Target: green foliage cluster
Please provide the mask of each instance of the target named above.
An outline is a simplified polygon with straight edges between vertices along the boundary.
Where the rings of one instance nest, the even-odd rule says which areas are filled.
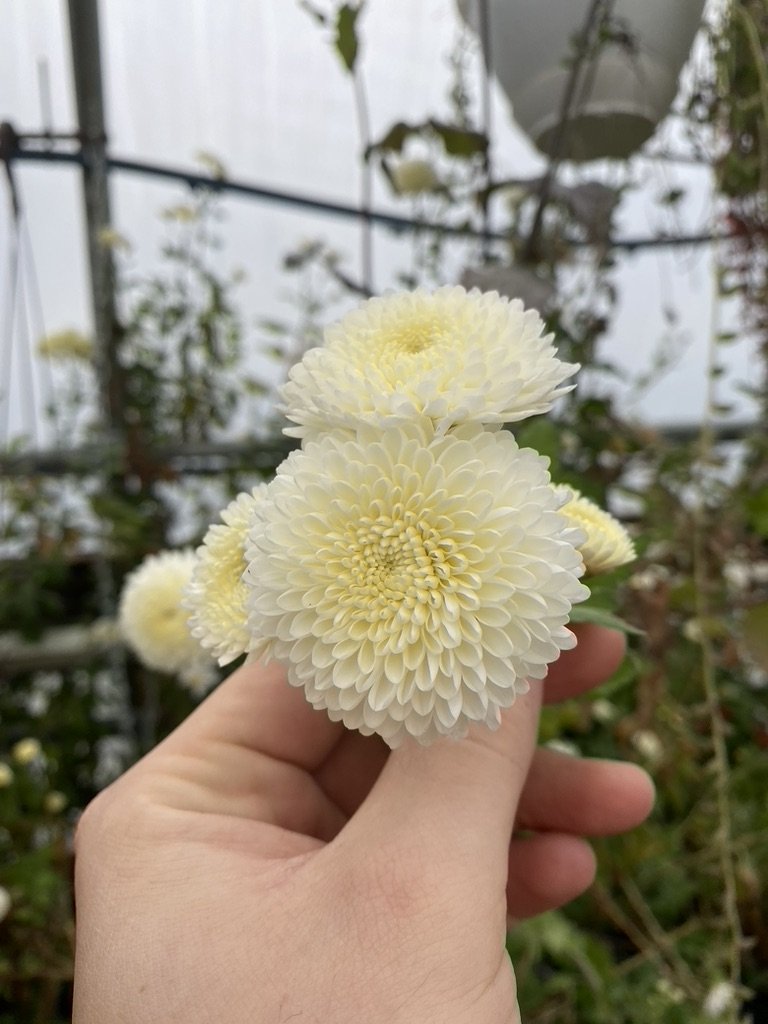
[[[716,401],[695,439],[676,443],[626,419],[603,385],[581,387],[563,403],[558,419],[532,419],[517,431],[519,441],[551,456],[553,476],[622,511],[638,538],[639,562],[597,582],[582,619],[630,623],[626,661],[600,693],[545,711],[541,738],[593,756],[637,760],[651,771],[659,796],[651,822],[630,835],[598,841],[599,872],[595,887],[569,907],[523,924],[510,934],[509,949],[518,971],[523,1019],[538,1024],[701,1024],[763,1019],[768,1003],[768,759],[768,718],[764,697],[768,676],[768,451],[759,430],[728,451],[715,442]],[[9,657],[0,657],[0,886],[9,903],[0,924],[0,1024],[66,1021],[68,1013],[73,928],[70,884],[72,829],[86,801],[188,714],[195,699],[174,680],[147,671],[110,645],[61,658],[43,644],[51,626],[85,626],[110,613],[123,576],[147,554],[171,544],[195,543],[230,496],[268,475],[285,454],[274,438],[254,436],[279,429],[266,383],[248,377],[234,278],[222,276],[214,260],[217,208],[208,195],[168,212],[169,236],[159,271],[142,276],[120,256],[119,366],[124,418],[107,440],[96,408],[83,416],[81,396],[97,390],[87,365],[62,382],[59,411],[78,406],[71,445],[98,444],[109,456],[88,474],[3,479],[0,524],[0,643],[12,637]],[[563,358],[581,362],[604,381],[616,372],[602,357],[601,342],[615,306],[610,221],[621,191],[585,176],[551,183],[542,209],[543,180],[491,179],[487,139],[474,121],[466,71],[467,43],[461,40],[453,57],[452,110],[415,125],[400,120],[377,140],[361,140],[365,173],[393,183],[397,163],[417,153],[433,162],[440,186],[424,195],[396,197],[414,217],[412,260],[393,283],[408,286],[446,280],[459,259],[493,288],[504,282],[524,297],[541,294]],[[756,65],[755,31],[762,54],[768,45],[768,22],[762,0],[738,0],[714,41],[714,73],[697,84],[690,113],[716,134],[724,152],[756,157],[756,165],[725,159],[717,172],[730,213],[764,204],[763,69]],[[339,256],[318,240],[285,257],[285,269],[295,282],[294,322],[263,321],[263,351],[290,362],[317,339],[335,304],[367,294],[368,281],[356,281]],[[744,242],[722,256],[723,301],[739,303],[746,330],[756,330],[764,294],[743,269],[766,258],[766,235],[742,217]],[[364,4],[302,4],[330,37],[344,72],[360,80]],[[226,439],[242,422],[253,424],[242,463],[194,475],[178,457],[184,446]],[[755,399],[764,410],[767,347],[757,330]],[[713,337],[709,362],[714,388],[721,354],[735,331]],[[504,238],[483,233],[491,215],[504,223]]]

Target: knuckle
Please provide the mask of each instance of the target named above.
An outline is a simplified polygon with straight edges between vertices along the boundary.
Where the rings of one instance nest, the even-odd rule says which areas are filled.
[[[76,857],[81,858],[93,852],[99,856],[115,848],[124,847],[129,837],[136,839],[141,835],[146,813],[131,786],[120,779],[99,793],[84,809],[78,820],[74,835],[74,851]]]

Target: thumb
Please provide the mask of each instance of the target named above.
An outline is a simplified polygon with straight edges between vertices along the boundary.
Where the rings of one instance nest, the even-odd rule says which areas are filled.
[[[363,830],[357,839],[392,850],[417,848],[423,864],[434,864],[438,870],[470,871],[473,877],[502,891],[507,881],[509,844],[519,801],[536,744],[542,683],[533,681],[529,693],[518,697],[512,707],[502,712],[500,728],[494,733],[482,726],[474,726],[466,738],[458,741],[443,738],[427,748],[411,742],[393,751],[366,801],[347,827]]]

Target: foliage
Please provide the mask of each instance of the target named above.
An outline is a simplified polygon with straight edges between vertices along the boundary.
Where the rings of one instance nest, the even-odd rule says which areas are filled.
[[[568,743],[587,755],[635,760],[649,768],[658,789],[657,807],[649,824],[627,836],[598,841],[599,873],[595,886],[575,904],[518,927],[509,938],[525,1021],[541,1024],[669,1024],[762,1019],[768,1000],[768,818],[766,617],[768,600],[768,451],[759,430],[728,449],[715,442],[723,351],[743,331],[755,339],[754,399],[762,416],[768,408],[766,140],[768,19],[764,0],[736,0],[711,34],[712,59],[692,88],[688,120],[713,148],[722,217],[732,241],[720,248],[719,289],[730,327],[715,331],[709,347],[710,407],[696,439],[676,442],[626,420],[606,385],[617,371],[604,360],[600,344],[615,307],[611,222],[630,174],[614,169],[609,185],[590,169],[549,180],[492,176],[487,142],[467,74],[468,38],[457,44],[449,108],[416,124],[400,119],[377,139],[360,137],[365,172],[393,184],[400,160],[431,160],[440,187],[392,198],[413,221],[411,259],[390,284],[446,282],[471,271],[475,282],[540,297],[563,358],[585,364],[588,382],[563,402],[557,423],[541,418],[522,423],[517,438],[551,457],[553,476],[622,513],[633,525],[640,561],[597,584],[583,617],[629,623],[628,656],[599,694],[546,710],[541,739]],[[229,496],[252,485],[282,459],[270,385],[249,376],[234,279],[220,275],[215,257],[217,206],[200,192],[168,213],[168,237],[159,271],[141,274],[120,254],[119,358],[125,407],[116,449],[85,477],[11,477],[2,482],[0,634],[37,642],[51,625],[86,624],[111,613],[119,582],[146,554],[173,543],[195,543]],[[0,665],[0,885],[10,893],[11,908],[0,924],[0,1022],[66,1021],[72,938],[69,880],[72,826],[88,799],[187,714],[195,699],[174,681],[145,671],[116,649],[38,670]],[[297,359],[337,308],[368,293],[371,273],[348,272],[342,257],[317,240],[286,256],[284,267],[294,282],[293,320],[260,322],[262,348],[283,364]],[[326,34],[362,110],[364,4],[301,3]],[[71,444],[105,441],[97,409],[82,398],[97,391],[92,369],[82,364],[62,372],[60,420]],[[194,475],[183,447],[242,437],[242,423],[251,423],[246,456],[225,470]],[[16,745],[30,736],[41,743],[40,755],[19,764]]]

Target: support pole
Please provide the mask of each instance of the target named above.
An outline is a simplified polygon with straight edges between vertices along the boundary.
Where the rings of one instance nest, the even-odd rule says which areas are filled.
[[[105,441],[117,445],[121,453],[126,451],[126,421],[125,381],[118,357],[120,334],[115,298],[115,279],[112,249],[106,242],[105,232],[111,227],[107,152],[98,9],[98,0],[68,0],[72,69],[78,121],[94,334],[94,360],[99,385],[102,427]],[[136,742],[136,716],[133,703],[131,683],[124,651],[120,646],[107,649],[113,679],[123,695],[126,711],[126,731],[135,748]],[[103,552],[96,562],[96,582],[102,615],[109,619],[115,614],[116,586],[113,566]],[[120,492],[124,484],[120,475],[107,472],[101,481],[105,493]]]
[[[109,189],[100,41],[97,0],[68,0],[72,63],[82,160],[84,197],[93,320],[94,324],[96,368],[100,385],[102,408],[106,433],[113,438],[122,437],[124,426],[124,387],[116,351],[119,338],[115,300],[114,269],[111,247],[105,243],[105,231],[111,227],[111,215]]]

